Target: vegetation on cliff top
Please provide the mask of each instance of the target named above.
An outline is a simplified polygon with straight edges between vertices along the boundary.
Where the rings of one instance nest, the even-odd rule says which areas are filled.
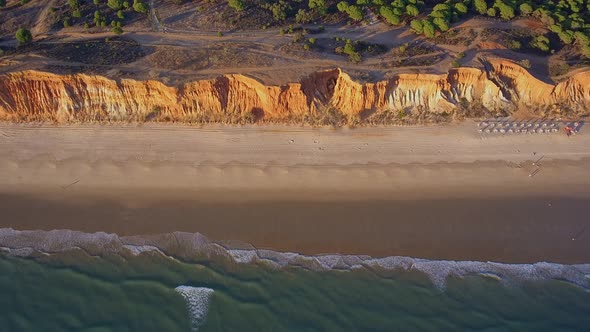
[[[256,0],[229,0],[229,6],[240,12],[246,11],[250,8],[271,11],[275,24],[321,22],[330,21],[337,13],[344,14],[351,22],[370,21],[380,18],[391,25],[408,25],[416,33],[431,38],[450,29],[453,24],[469,16],[482,16],[510,20],[521,17],[533,17],[543,23],[551,32],[546,36],[538,36],[527,45],[543,52],[549,52],[557,46],[574,44],[586,57],[590,58],[590,2],[583,0],[536,1],[522,0],[448,0],[444,1],[404,0],[344,0],[340,1],[328,0],[301,0],[297,1],[275,0],[264,1]],[[562,45],[552,45],[558,42]]]

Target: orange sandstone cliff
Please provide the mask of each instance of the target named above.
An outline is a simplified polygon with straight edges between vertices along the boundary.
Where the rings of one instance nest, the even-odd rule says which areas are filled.
[[[297,83],[291,83],[280,86],[267,86],[253,79],[240,75],[226,75],[213,79],[190,82],[178,87],[171,87],[157,81],[139,81],[130,79],[112,80],[104,77],[81,74],[61,75],[35,71],[16,72],[0,75],[0,120],[17,121],[49,120],[62,122],[73,121],[135,120],[140,121],[163,119],[186,122],[238,120],[253,117],[278,122],[304,118],[308,114],[330,107],[341,112],[349,118],[363,113],[390,110],[419,110],[423,112],[450,112],[460,103],[476,102],[491,110],[504,109],[514,110],[523,107],[534,109],[540,106],[557,105],[575,110],[585,109],[590,103],[590,72],[579,73],[556,85],[548,84],[536,79],[520,66],[508,61],[492,61],[486,63],[485,70],[473,68],[456,68],[443,75],[427,74],[399,74],[390,79],[371,83],[358,83],[338,69],[317,72]]]

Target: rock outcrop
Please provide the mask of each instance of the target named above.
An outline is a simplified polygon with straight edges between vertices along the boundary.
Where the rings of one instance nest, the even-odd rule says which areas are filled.
[[[558,105],[572,109],[585,109],[590,103],[590,72],[579,73],[556,85],[548,84],[536,79],[523,68],[510,61],[487,61],[485,70],[473,68],[459,68],[450,70],[447,74],[399,74],[390,79],[371,83],[358,83],[339,69],[319,71],[297,83],[290,83],[279,86],[267,86],[256,80],[240,75],[225,75],[213,79],[190,82],[178,87],[171,87],[157,81],[140,81],[129,79],[114,80],[103,77],[82,74],[60,75],[36,71],[16,72],[0,75],[0,120],[17,121],[49,120],[62,122],[75,121],[139,121],[162,120],[185,122],[242,122],[263,117],[266,121],[283,122],[303,118],[308,114],[321,111],[330,106],[350,118],[360,114],[391,110],[419,110],[423,112],[450,112],[459,104],[476,102],[491,110]]]

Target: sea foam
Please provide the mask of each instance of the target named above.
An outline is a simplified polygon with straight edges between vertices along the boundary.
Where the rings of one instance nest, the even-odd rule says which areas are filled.
[[[183,296],[187,304],[191,325],[192,331],[197,331],[204,323],[206,319],[212,294],[213,294],[214,290],[206,287],[194,287],[182,285],[175,288],[178,293]]]
[[[529,264],[510,264],[493,262],[432,260],[399,256],[376,258],[364,255],[341,255],[337,254],[315,255],[304,255],[292,252],[283,252],[261,249],[233,249],[209,240],[201,234],[177,232],[154,235],[120,237],[115,234],[97,233],[92,234],[65,230],[43,231],[22,231],[6,228],[0,230],[0,251],[15,256],[31,256],[38,253],[52,254],[75,249],[82,249],[90,254],[113,253],[124,255],[135,255],[155,253],[174,259],[193,261],[202,260],[228,259],[237,264],[261,264],[271,268],[298,267],[315,271],[339,270],[346,271],[361,269],[374,269],[418,271],[428,276],[435,286],[445,289],[448,277],[491,276],[503,284],[510,285],[527,280],[558,280],[567,282],[590,290],[590,264],[575,264],[571,265],[540,262]]]

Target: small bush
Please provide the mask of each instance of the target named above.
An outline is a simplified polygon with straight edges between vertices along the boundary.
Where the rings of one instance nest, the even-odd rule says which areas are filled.
[[[22,45],[30,43],[32,40],[32,36],[31,32],[27,29],[20,27],[17,31],[15,35],[16,39],[18,42],[19,46]]]
[[[218,31],[217,35],[218,37],[222,37],[223,36],[223,32],[222,31]]]
[[[108,0],[107,2],[107,6],[112,9],[114,10],[118,10],[122,8],[123,2],[122,4],[122,0]]]
[[[147,13],[149,10],[149,6],[145,3],[141,1],[136,1],[138,0],[134,1],[133,8],[136,12],[143,13]]]
[[[519,65],[520,65],[525,68],[528,69],[532,68],[531,67],[531,65],[530,60],[526,59],[522,59],[524,60],[519,61]]]
[[[453,60],[451,64],[453,68],[456,68],[461,66],[460,62],[459,61],[455,59],[456,60]]]
[[[117,17],[122,20],[124,19],[124,14],[122,10],[119,10],[117,13]]]
[[[113,27],[111,31],[116,34],[119,35],[123,33],[123,31],[121,27],[117,26],[116,26],[114,27]]]
[[[70,7],[70,8],[74,9],[78,9],[80,4],[78,0],[68,0],[67,2]]]
[[[316,42],[316,38],[309,38],[308,40],[309,44],[314,45]]]
[[[237,11],[243,11],[245,8],[245,4],[244,0],[229,0],[228,4],[229,6]]]
[[[516,40],[510,40],[508,43],[508,48],[509,48],[513,50],[517,50],[521,49],[522,45],[521,45],[520,41]]]

